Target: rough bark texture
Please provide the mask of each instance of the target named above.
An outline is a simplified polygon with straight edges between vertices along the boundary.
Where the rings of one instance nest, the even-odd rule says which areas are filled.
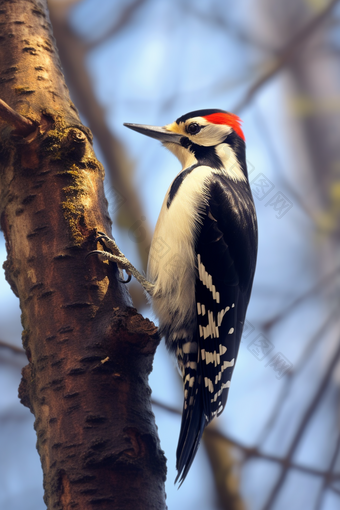
[[[144,319],[132,308],[124,288],[117,280],[117,270],[93,256],[85,262],[85,254],[96,247],[94,242],[96,229],[110,233],[110,222],[103,190],[103,169],[93,153],[90,132],[81,124],[65,85],[54,43],[45,3],[33,0],[2,0],[0,4],[0,97],[15,110],[35,122],[37,127],[30,135],[23,137],[5,122],[0,122],[0,203],[1,225],[6,239],[8,258],[5,264],[6,277],[16,295],[20,298],[23,328],[23,344],[30,363],[24,368],[20,391],[21,401],[34,413],[38,447],[44,474],[45,501],[48,509],[165,509],[164,483],[166,472],[164,455],[160,448],[151,407],[148,379],[158,341],[156,329],[152,323]]]

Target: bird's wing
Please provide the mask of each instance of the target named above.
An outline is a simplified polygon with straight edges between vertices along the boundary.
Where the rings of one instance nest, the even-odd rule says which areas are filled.
[[[256,216],[249,188],[245,188],[241,197],[239,188],[217,177],[210,185],[210,197],[196,244],[197,263],[196,286],[197,326],[196,338],[192,338],[192,344],[197,346],[197,350],[184,357],[187,367],[184,374],[184,403],[180,436],[177,451],[177,467],[183,483],[197,451],[204,428],[215,416],[221,413],[226,403],[232,374],[237,356],[247,307],[249,301],[256,260],[257,242]],[[195,360],[197,364],[197,371],[192,364]]]
[[[198,244],[197,262],[198,270],[196,285],[197,318],[198,330],[198,378],[201,378],[202,392],[204,397],[203,406],[207,421],[210,422],[216,415],[221,413],[225,405],[232,374],[236,359],[239,345],[239,339],[237,319],[238,315],[239,281],[235,266],[228,246],[216,220],[210,209],[202,228],[203,235]]]
[[[203,407],[208,422],[223,411],[226,403],[231,379],[239,348],[255,267],[257,244],[256,218],[249,187],[233,187],[230,181],[226,183],[220,180],[215,180],[210,187],[210,198],[208,207],[196,246],[197,260],[196,297],[197,308],[199,372],[204,396]]]

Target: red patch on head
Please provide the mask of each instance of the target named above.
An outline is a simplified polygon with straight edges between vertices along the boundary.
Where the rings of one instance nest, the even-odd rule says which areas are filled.
[[[245,138],[241,126],[241,119],[237,115],[230,113],[226,113],[221,112],[217,113],[214,113],[203,117],[209,122],[215,124],[222,124],[230,126],[245,142]]]

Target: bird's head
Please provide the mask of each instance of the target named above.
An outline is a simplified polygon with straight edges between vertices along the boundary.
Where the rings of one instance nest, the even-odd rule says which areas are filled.
[[[225,173],[234,180],[246,180],[247,174],[245,156],[245,140],[241,125],[240,117],[226,111],[215,109],[194,111],[182,116],[172,123],[162,127],[133,124],[123,124],[131,129],[161,141],[169,150],[175,154],[185,168],[197,163],[208,166]]]

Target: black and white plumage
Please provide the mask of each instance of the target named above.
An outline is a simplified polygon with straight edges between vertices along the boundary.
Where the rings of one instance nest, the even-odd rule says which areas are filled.
[[[170,186],[164,200],[151,244],[146,281],[116,248],[113,255],[107,254],[101,256],[117,263],[136,277],[151,295],[153,308],[159,320],[159,330],[164,337],[169,351],[175,354],[183,380],[184,398],[182,421],[177,451],[177,479],[182,483],[186,477],[197,451],[204,429],[213,418],[221,413],[225,407],[232,374],[237,356],[254,275],[257,251],[257,227],[256,214],[247,174],[244,138],[238,117],[222,110],[199,110],[180,117],[177,121],[162,128],[131,124],[125,124],[130,128],[159,140],[178,157],[183,167]]]

